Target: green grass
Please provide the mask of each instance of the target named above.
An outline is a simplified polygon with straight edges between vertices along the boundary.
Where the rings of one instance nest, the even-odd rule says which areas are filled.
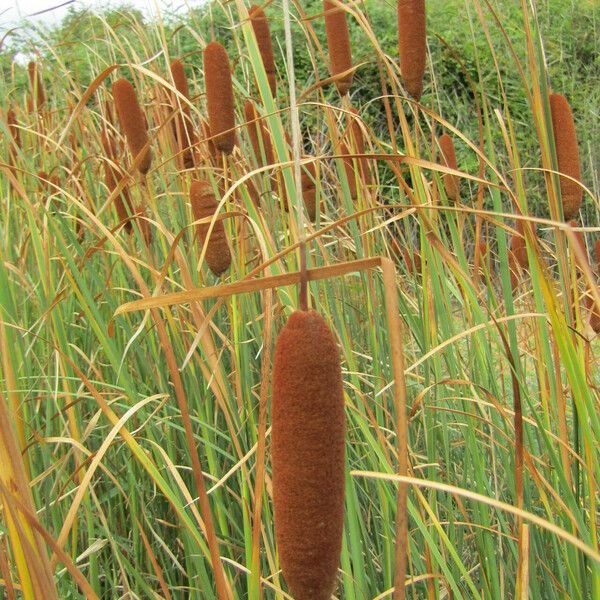
[[[26,113],[26,69],[3,58],[0,109],[17,106],[22,142],[13,174],[2,159],[0,186],[0,402],[7,406],[29,478],[39,524],[59,543],[98,597],[214,599],[217,593],[207,523],[212,523],[224,574],[235,598],[285,598],[286,585],[278,564],[273,525],[269,449],[270,364],[275,336],[298,301],[295,286],[114,316],[120,305],[142,297],[219,284],[200,261],[187,194],[191,177],[209,177],[222,195],[233,260],[225,282],[298,270],[301,223],[296,210],[281,210],[282,185],[298,207],[285,131],[291,132],[280,2],[268,7],[280,69],[278,98],[272,99],[250,27],[241,27],[239,0],[144,25],[130,14],[91,18],[74,15],[39,45],[49,106],[43,120]],[[321,19],[292,21],[303,154],[318,158],[319,221],[306,226],[309,268],[372,256],[392,256],[396,262],[408,400],[409,525],[407,597],[412,598],[515,598],[519,574],[519,545],[528,539],[528,577],[520,598],[588,600],[600,596],[600,561],[597,530],[600,426],[597,338],[589,328],[583,302],[569,300],[596,279],[591,270],[579,274],[560,215],[557,178],[539,170],[556,168],[547,102],[549,88],[566,94],[575,112],[587,196],[581,214],[589,247],[598,235],[598,57],[598,10],[593,1],[541,3],[534,15],[527,3],[466,1],[428,2],[430,61],[420,110],[404,98],[398,73],[393,2],[355,2],[351,31],[358,70],[351,100],[365,121],[368,151],[378,156],[375,182],[351,199],[343,162],[332,158],[333,142],[344,130],[346,108],[333,87],[311,87],[328,75]],[[312,302],[336,332],[342,357],[347,417],[346,517],[337,598],[352,600],[392,597],[396,545],[397,419],[382,275],[376,271],[311,283]],[[195,172],[181,172],[171,136],[167,64],[180,55],[188,67],[194,121],[206,114],[201,56],[213,24],[234,65],[239,145],[224,171],[203,154]],[[136,225],[131,237],[120,227],[103,180],[101,132],[113,77],[130,76],[149,119],[155,163],[145,183],[132,171],[130,184],[134,205],[143,205],[155,237],[148,251]],[[0,591],[29,599],[6,519],[10,469],[0,464],[0,499],[5,506],[0,527]],[[281,179],[258,167],[243,122],[243,99],[255,99],[273,138]],[[448,205],[431,139],[443,126],[452,127],[462,177],[460,206]],[[527,234],[530,270],[511,291],[507,251],[517,211],[542,220],[540,238]],[[73,573],[61,560],[52,566],[58,598],[82,598]],[[491,250],[491,262],[478,273],[473,265],[476,231],[485,236]],[[409,273],[393,242],[420,253],[421,271]],[[41,170],[60,175],[60,186],[47,193],[35,175]],[[94,80],[113,64],[120,67],[92,88],[87,102],[79,102]],[[523,445],[522,498],[518,491],[519,427]],[[208,506],[197,502],[199,478],[208,492]],[[12,46],[31,50],[30,29]],[[308,16],[319,14],[321,2],[302,3]],[[2,156],[8,156],[8,136],[2,135]],[[86,22],[86,36],[70,26]]]

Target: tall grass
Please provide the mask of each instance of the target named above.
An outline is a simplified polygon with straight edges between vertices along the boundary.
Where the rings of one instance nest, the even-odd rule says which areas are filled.
[[[167,21],[131,26],[136,38],[121,34],[127,16],[84,41],[93,82],[84,84],[69,65],[69,46],[47,45],[43,61],[44,111],[28,113],[27,66],[0,75],[2,118],[0,224],[0,458],[0,590],[9,598],[62,598],[290,598],[275,539],[271,458],[271,368],[275,337],[298,304],[295,286],[226,295],[220,286],[299,270],[304,245],[308,268],[335,267],[344,261],[382,256],[395,260],[401,324],[390,329],[383,307],[389,303],[380,269],[308,282],[309,302],[331,327],[340,351],[346,421],[345,508],[336,597],[352,600],[398,597],[403,583],[408,598],[529,598],[589,600],[600,596],[598,516],[599,442],[598,346],[593,315],[600,310],[597,276],[576,240],[578,229],[592,248],[599,229],[580,212],[576,229],[563,220],[561,158],[555,143],[547,64],[562,59],[544,46],[543,27],[552,7],[467,0],[461,5],[472,62],[461,62],[462,48],[448,50],[471,93],[470,123],[450,118],[452,94],[436,79],[436,65],[430,62],[419,104],[406,96],[398,48],[385,49],[367,2],[342,2],[351,41],[362,40],[364,52],[352,47],[356,74],[346,97],[322,83],[330,78],[322,3],[292,5],[294,50],[314,67],[308,78],[289,79],[283,41],[273,38],[279,81],[276,97],[245,2],[212,2],[209,11],[192,12],[183,27],[166,36]],[[147,140],[120,163],[101,143],[105,131],[123,157],[123,134],[106,109],[112,82],[124,74],[135,82],[135,96],[147,115]],[[206,233],[222,226],[231,247],[231,265],[218,280],[206,265],[207,244],[195,242],[196,224]],[[194,126],[194,163],[183,170],[172,128],[185,106]],[[225,93],[208,98],[201,53],[218,42]],[[193,212],[188,196],[192,179],[206,181],[216,198],[210,215]],[[503,64],[508,54],[527,109],[528,123],[515,119]],[[118,198],[131,200],[137,225],[128,236],[111,211]],[[189,104],[173,82],[168,68],[176,55],[188,66]],[[354,95],[364,73],[376,73],[382,93],[362,104]],[[404,361],[408,414],[399,414],[393,382],[399,359]],[[456,167],[440,158],[438,134],[447,132],[456,147]],[[408,537],[398,525],[398,489],[408,489]],[[290,82],[298,98],[300,128],[293,135],[288,91]],[[593,184],[584,177],[583,208],[599,207]],[[123,303],[154,298],[152,307],[116,314]],[[279,0],[263,7],[273,32],[281,13]],[[503,10],[520,11],[520,30],[504,28]],[[298,209],[308,188],[315,208],[314,223]],[[145,177],[136,172],[143,146],[153,150]],[[594,149],[580,148],[581,173],[588,173]],[[105,164],[119,166],[115,182],[104,184]],[[520,139],[536,136],[535,154],[524,153]],[[460,197],[452,198],[446,176],[460,180]],[[173,307],[163,295],[190,292]],[[409,476],[399,474],[407,441]],[[428,21],[444,5],[428,1]],[[403,559],[407,565],[406,582],[395,578]],[[519,266],[515,274],[513,240],[519,240]],[[389,349],[399,339],[405,353],[400,357]],[[196,288],[208,289],[210,298],[192,296]],[[388,3],[389,20],[396,19],[395,3]],[[429,42],[445,32],[428,29]],[[195,46],[181,47],[189,33]]]

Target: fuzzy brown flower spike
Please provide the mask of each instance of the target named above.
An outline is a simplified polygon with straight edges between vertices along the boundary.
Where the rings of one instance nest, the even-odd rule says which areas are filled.
[[[269,25],[266,15],[263,9],[257,5],[252,5],[249,10],[249,15],[263,63],[265,71],[267,75],[272,95],[275,97],[277,85],[277,76],[275,64],[274,55]]]
[[[345,419],[343,389],[339,353],[333,334],[321,316],[316,311],[295,311],[276,340],[273,371],[272,424],[272,457],[274,520],[277,545],[284,577],[295,600],[329,600],[335,588],[341,549],[343,527],[345,455]]]
[[[207,244],[205,255],[206,262],[210,269],[218,277],[228,269],[231,261],[231,256],[223,221],[216,221]],[[190,189],[190,198],[193,216],[195,220],[212,218],[218,206],[212,187],[208,181],[192,181]],[[197,224],[197,232],[200,244],[204,245],[208,235],[210,223]]]
[[[138,103],[134,89],[131,83],[125,79],[119,79],[112,84],[112,91],[115,105],[120,125],[125,135],[131,153],[135,161],[137,156],[143,152],[143,154],[138,165],[138,169],[142,174],[146,174],[151,166],[152,154],[149,147],[144,149],[148,142],[147,127],[147,122],[141,108]]]
[[[28,106],[29,112],[33,112],[35,110],[41,110],[46,101],[45,92],[41,76],[39,72],[37,64],[32,60],[28,65],[28,71],[31,89],[31,95],[29,99]]]
[[[413,98],[418,101],[421,96],[423,88],[423,79],[426,63],[426,27],[425,0],[398,0],[397,9],[400,68],[406,89]]]
[[[448,134],[444,133],[438,140],[442,154],[443,161],[444,165],[452,169],[457,170],[457,162],[453,140]],[[448,198],[456,203],[459,201],[459,179],[454,175],[447,173],[443,175],[444,187]]]
[[[325,26],[330,62],[330,68],[331,76],[335,78],[335,84],[341,96],[345,95],[349,90],[351,86],[353,78],[353,73],[340,75],[352,68],[352,57],[350,39],[348,25],[344,9],[340,6],[341,0],[324,0],[323,5],[325,20]]]
[[[580,160],[574,120],[569,104],[565,97],[559,94],[550,94],[550,102],[553,131],[559,171],[564,174],[575,179],[576,181],[560,176],[560,186],[564,219],[568,221],[575,217],[581,206],[583,195],[582,187],[576,182],[581,180]]]
[[[224,47],[219,43],[215,41],[208,44],[204,51],[204,68],[206,85],[207,105],[210,130],[214,138],[214,143],[218,150],[226,154],[231,153],[235,144],[235,132],[234,99],[231,73],[228,56]]]

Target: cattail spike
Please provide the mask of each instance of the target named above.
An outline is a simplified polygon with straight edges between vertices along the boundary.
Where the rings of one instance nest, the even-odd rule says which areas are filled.
[[[177,113],[177,117],[173,124],[173,129],[176,140],[177,139],[182,156],[183,163],[186,168],[194,168],[193,148],[195,141],[189,104],[174,96],[173,101],[173,108]],[[178,58],[171,62],[170,68],[174,83],[177,90],[185,99],[189,100],[189,87],[183,64]]]
[[[564,174],[575,179],[576,181],[560,176],[560,186],[564,220],[568,221],[575,217],[581,206],[583,195],[583,188],[576,182],[581,181],[581,174],[579,152],[573,115],[567,99],[561,94],[551,94],[549,98],[555,145],[559,171]]]
[[[206,244],[205,261],[214,275],[219,276],[229,268],[231,260],[231,256],[223,221],[215,221],[208,243],[206,239],[209,231],[210,223],[202,223],[197,225],[197,232],[200,244]],[[190,189],[190,199],[194,220],[212,218],[218,206],[212,187],[209,182],[196,180],[192,182]]]
[[[235,144],[235,129],[234,99],[231,73],[228,56],[224,47],[219,43],[215,41],[208,44],[204,51],[204,68],[206,84],[207,105],[210,129],[214,138],[214,143],[217,149],[226,154],[231,153]]]
[[[452,169],[457,170],[457,162],[453,140],[448,134],[445,133],[438,138],[438,140],[444,165]],[[446,173],[443,176],[444,185],[447,197],[451,200],[456,203],[459,201],[459,179],[454,175]]]
[[[263,9],[257,5],[252,5],[249,9],[249,15],[263,63],[273,97],[276,97],[277,77],[272,42],[269,25],[266,15]]]
[[[138,165],[138,169],[142,174],[146,174],[151,166],[152,156],[150,148],[143,149],[148,144],[147,125],[144,114],[138,103],[133,86],[130,82],[125,79],[120,79],[113,83],[112,88],[115,105],[120,125],[124,132],[132,155],[135,159],[139,154],[143,152],[143,154]]]
[[[317,191],[315,183],[317,174],[316,173],[316,168],[314,163],[308,163],[303,166],[301,173],[302,195],[308,215],[311,221],[315,221],[316,217],[317,207],[316,199]]]
[[[122,222],[126,221],[125,228],[129,234],[133,231],[132,223],[129,219],[130,215],[133,215],[133,205],[127,184],[114,199],[114,203],[118,218]],[[105,180],[106,186],[111,194],[117,187],[124,174],[118,167],[107,160],[104,161]]]
[[[28,108],[30,113],[36,111],[34,110],[40,111],[44,105],[46,101],[45,91],[43,86],[43,82],[36,62],[32,61],[28,63],[28,71],[31,89],[31,95],[29,99]]]
[[[423,90],[423,80],[426,63],[426,25],[425,0],[398,0],[397,9],[400,68],[406,89],[415,100],[419,100]]]
[[[284,577],[295,600],[329,600],[335,588],[340,557],[343,527],[345,476],[345,422],[343,388],[339,353],[334,336],[322,317],[315,311],[296,311],[291,315],[276,341],[273,370],[272,423],[271,445],[272,455],[274,518],[277,546]]]
[[[331,75],[335,80],[335,84],[339,92],[342,96],[348,93],[352,83],[353,77],[353,72],[341,75],[352,68],[352,57],[349,30],[345,10],[339,5],[343,3],[341,0],[324,0],[323,5],[325,20],[325,27],[330,60],[330,69]]]

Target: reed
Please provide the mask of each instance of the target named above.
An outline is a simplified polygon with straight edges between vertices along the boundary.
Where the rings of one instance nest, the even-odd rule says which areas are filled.
[[[173,108],[177,115],[176,119],[173,123],[173,132],[178,144],[181,154],[184,167],[189,169],[194,167],[194,160],[193,149],[196,141],[193,131],[193,124],[189,104],[174,95],[173,100]],[[171,62],[170,69],[171,73],[176,90],[187,100],[189,100],[189,87],[183,64],[178,58]]]
[[[28,102],[28,108],[29,112],[40,111],[46,103],[46,97],[42,79],[36,62],[32,61],[28,65],[28,73],[30,82],[31,92]]]
[[[249,9],[249,15],[263,64],[268,80],[271,92],[274,98],[276,96],[277,84],[277,75],[269,23],[264,11],[259,5],[252,5]]]
[[[315,311],[294,311],[278,336],[275,347],[272,384],[272,431],[271,435],[274,519],[277,546],[284,577],[295,600],[329,600],[335,588],[340,557],[343,526],[345,458],[345,422],[343,389],[339,353],[334,336],[322,317]]]
[[[453,140],[448,134],[445,133],[438,138],[438,142],[441,150],[441,155],[445,166],[452,169],[457,170],[457,162]],[[454,202],[458,203],[460,195],[459,190],[459,179],[454,175],[447,173],[443,175],[444,186],[447,197]]]
[[[204,68],[206,87],[207,105],[210,129],[214,138],[214,144],[218,150],[226,154],[231,154],[235,144],[235,129],[234,98],[231,73],[228,56],[226,50],[219,42],[213,41],[208,44],[204,51]]]
[[[115,105],[120,125],[125,134],[130,151],[135,160],[140,155],[138,166],[138,170],[143,174],[147,173],[151,165],[152,159],[152,153],[148,146],[147,123],[144,113],[138,103],[133,85],[125,79],[119,79],[112,84],[112,91]]]
[[[348,25],[344,9],[340,5],[342,0],[324,0],[323,5],[327,41],[330,63],[330,72],[339,93],[343,96],[348,93],[353,81],[351,44]]]
[[[302,167],[301,176],[302,193],[307,213],[311,221],[315,222],[317,211],[317,191],[315,182],[317,177],[316,168],[314,163],[307,163]]]
[[[426,42],[426,25],[425,0],[398,0],[397,5],[398,34],[400,69],[406,89],[413,98],[418,101],[422,95],[423,87],[423,79],[425,70],[427,49]]]
[[[231,255],[223,222],[219,220],[214,223],[212,231],[208,240],[210,223],[199,223],[196,228],[199,242],[202,246],[206,243],[205,261],[214,275],[219,276],[229,268],[231,261]],[[194,220],[211,219],[217,209],[218,205],[211,185],[208,181],[194,180],[190,188],[190,199]]]
[[[572,111],[566,98],[562,95],[554,93],[549,97],[550,103],[553,133],[559,172],[569,177],[560,176],[560,187],[564,219],[568,221],[574,218],[580,209],[583,197],[583,190],[579,183],[581,179],[580,159],[575,126]]]

